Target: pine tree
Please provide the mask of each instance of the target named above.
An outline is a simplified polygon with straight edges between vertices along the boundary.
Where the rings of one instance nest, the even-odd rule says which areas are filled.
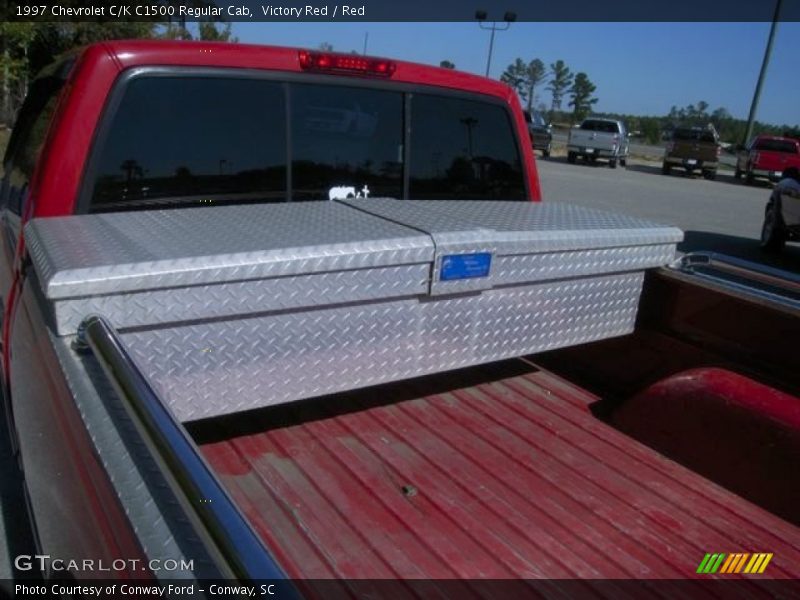
[[[572,86],[569,91],[571,98],[569,106],[573,107],[573,116],[577,122],[585,118],[591,110],[592,105],[597,103],[598,99],[593,97],[596,87],[589,79],[586,73],[580,72],[575,76]]]
[[[569,89],[573,81],[573,75],[562,59],[560,59],[550,65],[550,73],[551,79],[547,88],[552,94],[552,98],[551,111],[553,112],[561,110],[563,96]]]

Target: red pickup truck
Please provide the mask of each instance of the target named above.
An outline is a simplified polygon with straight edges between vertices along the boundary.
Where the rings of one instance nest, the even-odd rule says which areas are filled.
[[[43,576],[76,580],[97,578],[100,564],[121,581],[292,580],[301,595],[351,595],[468,597],[500,595],[497,579],[522,581],[518,594],[662,597],[665,582],[626,588],[618,580],[736,579],[730,593],[761,598],[800,577],[800,387],[798,281],[717,255],[691,255],[672,263],[679,231],[628,217],[539,201],[540,189],[523,111],[508,86],[463,73],[397,61],[281,48],[182,42],[109,42],[90,46],[51,68],[33,83],[4,158],[2,212],[3,389],[39,551],[49,557]],[[720,595],[701,581],[688,586],[691,597]]]
[[[781,179],[783,171],[790,167],[800,168],[800,141],[792,138],[762,135],[754,138],[746,148],[740,148],[735,169],[735,176],[738,180],[744,175],[746,183],[752,184],[756,178],[763,178],[773,182]]]

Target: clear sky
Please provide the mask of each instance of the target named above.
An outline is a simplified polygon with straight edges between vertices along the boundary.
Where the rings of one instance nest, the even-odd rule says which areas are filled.
[[[597,88],[597,111],[661,116],[668,113],[672,104],[681,107],[703,100],[709,103],[711,110],[723,106],[735,117],[747,118],[769,31],[770,23],[512,23],[509,30],[496,34],[490,75],[496,78],[517,56],[527,60],[539,58],[547,65],[562,58],[573,72],[585,71]],[[368,33],[367,53],[436,65],[445,58],[454,62],[458,69],[481,74],[485,72],[490,33],[480,29],[477,23],[233,23],[233,33],[243,42],[316,48],[322,42],[329,42],[338,51],[363,50],[364,36]],[[779,23],[757,116],[758,120],[776,124],[799,125],[800,116],[800,23]],[[549,105],[550,95],[542,88],[538,99]]]

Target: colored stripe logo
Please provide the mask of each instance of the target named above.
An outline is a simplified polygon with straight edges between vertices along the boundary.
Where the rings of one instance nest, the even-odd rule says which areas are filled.
[[[773,557],[773,553],[706,553],[704,557],[697,568],[696,573],[703,574],[737,574],[741,573],[748,574],[762,574]]]

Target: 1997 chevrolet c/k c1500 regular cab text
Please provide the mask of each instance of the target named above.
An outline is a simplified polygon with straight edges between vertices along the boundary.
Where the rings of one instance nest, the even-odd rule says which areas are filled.
[[[571,205],[542,202],[525,116],[512,90],[501,83],[455,71],[368,57],[255,46],[158,42],[111,42],[92,45],[51,68],[32,84],[5,156],[2,195],[3,386],[40,551],[54,557],[191,562],[182,572],[124,569],[117,578],[292,580],[300,594],[328,596],[305,581],[339,580],[346,595],[382,580],[428,582],[392,588],[393,596],[482,596],[479,580],[738,579],[742,597],[764,597],[772,581],[800,576],[800,421],[798,353],[789,348],[800,336],[795,279],[710,254],[674,258],[681,231],[642,220]],[[438,587],[443,580],[460,580],[458,588]],[[637,597],[659,592],[648,583]],[[74,580],[97,576],[77,569]],[[616,583],[606,595],[621,597]]]

